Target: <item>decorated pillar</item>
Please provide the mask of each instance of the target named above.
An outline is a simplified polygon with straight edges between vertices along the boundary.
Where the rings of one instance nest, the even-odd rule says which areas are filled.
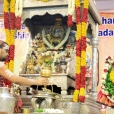
[[[92,51],[92,96],[96,97],[97,95],[97,77],[98,73],[97,75],[98,71],[97,73],[98,69],[97,67],[98,61],[98,49],[97,48],[99,43],[98,34],[98,24],[96,24],[96,37],[91,39]]]

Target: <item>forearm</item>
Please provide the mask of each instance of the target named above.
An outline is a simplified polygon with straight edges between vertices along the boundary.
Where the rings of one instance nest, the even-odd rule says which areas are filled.
[[[33,79],[29,79],[24,77],[17,76],[11,72],[11,71],[7,69],[7,68],[5,65],[1,67],[0,70],[0,75],[12,82],[20,85],[28,85],[26,86],[35,85],[47,85],[48,83],[48,79],[46,78]]]
[[[12,77],[7,80],[9,80],[14,83],[21,85],[25,85],[29,86],[32,85],[36,85],[36,80],[32,79],[29,79],[24,77],[16,76],[12,76]]]
[[[7,68],[5,65],[4,66],[0,68],[0,75],[7,79],[13,83],[19,84],[22,85],[37,85],[36,80],[32,79],[30,79],[23,77],[18,76],[13,73],[8,69]]]

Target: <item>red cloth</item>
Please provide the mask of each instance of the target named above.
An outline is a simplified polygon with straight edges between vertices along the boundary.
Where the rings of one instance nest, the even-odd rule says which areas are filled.
[[[4,85],[5,87],[8,86],[6,87],[11,88],[12,83],[10,81],[6,79],[4,79]]]
[[[19,111],[20,108],[21,110],[23,103],[21,99],[20,98],[17,102],[17,105],[14,110],[17,114]]]

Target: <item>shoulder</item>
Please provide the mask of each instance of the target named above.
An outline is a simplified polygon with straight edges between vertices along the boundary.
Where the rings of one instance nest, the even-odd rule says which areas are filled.
[[[0,62],[0,67],[4,66],[4,62]]]

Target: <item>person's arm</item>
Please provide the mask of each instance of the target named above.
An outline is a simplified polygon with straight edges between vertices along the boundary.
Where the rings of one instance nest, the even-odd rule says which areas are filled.
[[[3,66],[0,66],[0,75],[12,82],[17,84],[24,85],[47,85],[48,83],[48,79],[46,78],[30,79],[23,77],[17,76],[10,71],[5,65],[1,65]]]

